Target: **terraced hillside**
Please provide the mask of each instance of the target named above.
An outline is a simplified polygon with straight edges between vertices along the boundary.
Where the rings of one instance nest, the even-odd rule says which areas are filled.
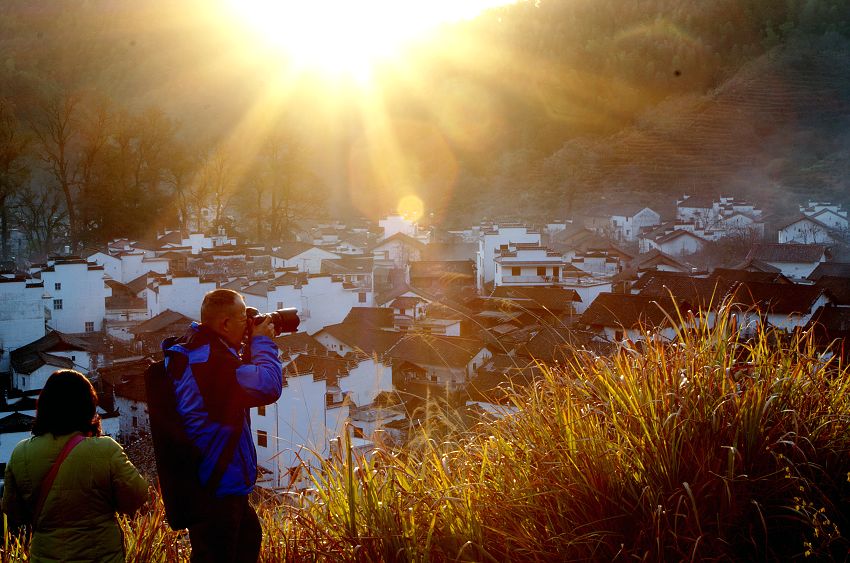
[[[842,38],[820,38],[810,44],[800,40],[775,49],[749,63],[719,88],[707,95],[676,98],[663,103],[644,115],[638,124],[613,136],[610,141],[611,162],[598,182],[604,186],[626,186],[636,191],[676,193],[710,193],[733,190],[738,193],[761,199],[817,189],[841,197],[847,188],[849,136],[846,132],[850,119],[850,42]]]

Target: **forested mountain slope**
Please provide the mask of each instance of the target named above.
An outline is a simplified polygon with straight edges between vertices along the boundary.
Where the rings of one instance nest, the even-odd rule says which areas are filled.
[[[215,147],[252,146],[245,137],[275,135],[298,147],[301,162],[326,189],[325,201],[338,213],[372,192],[368,212],[381,215],[384,194],[374,182],[410,186],[439,221],[466,222],[505,213],[533,216],[568,215],[594,204],[625,200],[666,205],[683,192],[728,192],[778,205],[809,196],[839,198],[848,191],[850,88],[850,4],[840,0],[720,0],[713,2],[586,0],[523,0],[442,29],[437,40],[410,51],[401,68],[382,68],[375,73],[380,99],[364,101],[357,89],[304,77],[287,83],[287,60],[251,46],[213,1],[8,0],[0,5],[0,97],[11,100],[22,129],[44,121],[44,101],[72,93],[80,96],[81,122],[108,112],[111,126],[162,114],[169,148],[148,163],[147,189],[137,181],[130,193],[140,217],[147,217],[141,195],[171,168],[187,168],[186,178],[199,178]],[[399,163],[390,174],[357,173],[358,156],[371,163],[381,151],[368,144],[376,105],[384,112],[380,124],[395,134]],[[231,179],[225,199],[243,215],[273,193],[273,186],[259,199],[239,196],[257,186],[255,168],[267,156],[233,153],[243,169]],[[101,186],[114,186],[123,173],[107,159],[101,165]],[[109,238],[120,221],[98,219],[96,239]],[[33,153],[31,178],[51,184]],[[159,207],[176,193],[165,183],[158,183]],[[121,201],[124,188],[110,189],[110,197]],[[253,223],[270,221],[257,211]],[[185,163],[169,162],[186,153]]]

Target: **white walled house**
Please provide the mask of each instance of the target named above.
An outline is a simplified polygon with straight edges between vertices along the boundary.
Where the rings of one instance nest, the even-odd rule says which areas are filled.
[[[374,303],[374,275],[373,271],[374,263],[372,257],[344,257],[338,260],[327,260],[322,262],[322,273],[330,274],[336,278],[341,278],[345,288],[352,292],[356,292],[358,305],[371,307]]]
[[[132,329],[140,323],[148,319],[148,311],[145,299],[123,293],[113,286],[113,295],[106,298],[106,313],[104,323],[104,332],[111,337],[122,341],[129,342],[133,340]],[[107,282],[111,284],[116,282]]]
[[[661,221],[660,214],[648,207],[643,207],[636,210],[628,210],[618,214],[612,214],[610,219],[611,223],[611,230],[615,239],[621,241],[632,241],[637,240],[639,234],[644,230],[660,225]]]
[[[191,248],[191,254],[195,255],[200,254],[203,249],[212,249],[214,246],[213,238],[201,233],[190,233],[188,237],[183,239],[180,243],[179,246]]]
[[[111,255],[100,252],[90,255],[88,260],[104,267],[105,274],[112,279],[122,283],[127,283],[150,271],[162,274],[169,273],[169,259],[149,256],[144,251],[133,251],[131,252],[123,252],[116,255]]]
[[[752,335],[758,326],[763,323],[789,332],[806,326],[818,309],[833,302],[829,295],[822,287],[798,284],[766,283],[749,282],[736,289],[734,297],[735,305],[733,313],[736,318],[739,331],[746,335]]]
[[[266,488],[279,489],[296,485],[297,468],[303,463],[312,468],[329,455],[329,441],[337,437],[348,416],[348,405],[340,396],[332,397],[331,388],[336,387],[337,378],[347,372],[349,362],[340,358],[323,357],[306,354],[298,356],[284,365],[284,386],[280,399],[272,405],[251,409],[252,426],[254,430],[259,465],[269,473],[258,483]]]
[[[169,270],[169,260],[166,258],[145,256],[144,253],[127,253],[120,255],[122,276],[117,280],[126,283],[148,272],[153,272],[161,274],[166,274]]]
[[[24,392],[42,389],[48,377],[57,369],[72,369],[86,373],[95,370],[102,361],[101,354],[95,345],[90,341],[54,330],[38,339],[11,352],[12,388]]]
[[[701,250],[706,244],[706,239],[692,232],[684,230],[677,229],[669,233],[660,236],[654,239],[643,239],[648,241],[649,248],[658,250],[663,253],[673,256],[683,256],[693,254]]]
[[[410,263],[421,260],[426,245],[419,240],[402,233],[395,233],[372,246],[370,250],[374,261],[385,267],[403,268],[407,267]]]
[[[610,342],[618,342],[628,339],[634,342],[644,339],[644,330],[657,330],[659,335],[666,340],[673,340],[676,335],[676,328],[670,325],[670,319],[676,319],[674,304],[668,299],[655,296],[626,294],[603,293],[599,295],[581,316],[578,323],[585,326],[590,330],[598,333]]]
[[[746,213],[734,211],[731,213],[722,215],[718,220],[715,230],[723,233],[723,236],[738,236],[761,240],[764,235],[764,223],[760,218],[756,218]]]
[[[10,460],[12,452],[19,442],[32,437],[31,430],[32,425],[35,419],[34,410],[27,412],[18,412],[16,411],[0,413],[0,463],[6,464]]]
[[[810,244],[830,244],[835,242],[839,238],[835,228],[820,221],[812,216],[802,216],[778,229],[778,242],[781,244],[791,243]]]
[[[345,283],[327,274],[318,274],[303,278],[283,276],[287,281],[269,282],[261,282],[248,287],[243,290],[247,305],[252,306],[265,313],[284,308],[293,307],[297,309],[300,321],[299,331],[313,334],[326,326],[341,322],[354,306],[361,305],[358,292],[348,288]]]
[[[312,274],[318,274],[322,272],[322,262],[325,260],[336,260],[340,258],[340,255],[309,244],[297,242],[293,242],[284,244],[271,253],[272,269],[289,268],[296,268],[301,272]]]
[[[251,409],[251,420],[258,465],[262,470],[258,480],[258,485],[275,490],[286,488],[292,485],[292,479],[301,463],[316,465],[318,461],[313,452],[323,458],[327,453],[325,429],[326,425],[325,417],[326,385],[324,380],[314,378],[311,373],[290,373],[285,376],[283,391],[278,401],[272,404]]]
[[[43,283],[37,280],[27,279],[22,276],[0,276],[0,351],[0,372],[5,372],[9,370],[9,364],[10,352],[42,337],[45,333],[45,306],[49,302],[44,291]]]
[[[44,290],[52,297],[47,304],[51,314],[47,325],[52,329],[66,333],[77,333],[102,331],[105,314],[105,299],[112,294],[105,282],[103,267],[78,258],[71,257],[52,260],[47,267],[39,272],[44,285]]]
[[[827,249],[824,245],[788,243],[783,244],[773,243],[756,244],[746,257],[746,261],[755,260],[769,265],[780,270],[782,274],[791,279],[806,279],[815,269],[819,264],[827,261]]]
[[[118,256],[102,252],[97,252],[88,256],[87,259],[89,262],[93,262],[103,267],[106,275],[110,278],[123,283],[121,261]]]
[[[569,253],[570,257],[567,262],[570,265],[589,274],[604,277],[616,275],[622,268],[622,261],[620,257],[611,255],[607,252],[600,250],[588,250],[586,251],[573,251]]]
[[[115,361],[111,366],[99,368],[98,375],[107,394],[110,389],[114,408],[118,414],[118,435],[127,438],[150,432],[150,422],[144,378],[144,374],[149,364],[149,359],[142,357],[135,357],[127,359]]]
[[[581,301],[574,302],[575,311],[579,314],[584,313],[590,305],[600,294],[612,291],[613,284],[611,280],[602,280],[594,278],[577,278],[575,279],[566,280],[560,285],[565,289],[570,289],[576,292],[581,299]]]
[[[685,196],[677,202],[676,220],[680,223],[694,226],[690,230],[705,239],[712,240],[733,236],[746,236],[759,239],[764,235],[763,211],[750,202],[737,200],[732,196],[721,196],[714,198],[707,196]]]
[[[813,218],[826,225],[838,230],[844,231],[848,229],[848,212],[843,209],[841,205],[827,202],[817,202],[809,201],[806,206],[801,205],[800,210],[803,215]]]
[[[392,381],[392,369],[389,363],[385,364],[373,357],[364,355],[359,355],[349,368],[347,374],[339,376],[337,385],[343,394],[347,397],[357,406],[363,406],[372,404],[380,393],[393,390]]]
[[[398,233],[400,233],[415,238],[417,235],[417,225],[412,221],[400,215],[391,215],[379,220],[378,223],[383,232],[382,239],[387,239]]]
[[[152,318],[165,311],[169,310],[180,313],[192,319],[199,319],[201,306],[205,294],[217,288],[216,282],[203,280],[195,275],[187,274],[183,275],[175,275],[168,279],[154,281],[144,291],[147,303],[148,313],[148,318]]]
[[[261,486],[278,490],[298,485],[299,476],[297,468],[303,463],[313,468],[331,453],[330,442],[342,436],[354,408],[367,409],[382,392],[392,390],[391,367],[361,355],[353,359],[305,354],[299,354],[284,366],[284,386],[281,398],[274,404],[250,410],[259,465],[268,472],[259,482]],[[368,428],[358,425],[361,432],[367,431],[371,434],[375,429],[374,425]],[[366,445],[371,443],[361,440]]]
[[[676,209],[676,220],[682,222],[690,222],[702,225],[710,223],[712,219],[714,204],[714,199],[710,196],[694,196],[684,195],[681,200],[677,200]]]
[[[399,332],[348,322],[344,322],[334,325],[330,325],[324,328],[314,335],[315,339],[329,352],[342,356],[346,356],[350,354],[363,354],[380,356],[395,345],[404,335]]]
[[[561,254],[538,245],[532,244],[512,243],[506,248],[499,249],[495,257],[494,286],[551,285],[559,282],[562,268],[565,264]]]
[[[398,341],[387,353],[394,360],[393,367],[398,372],[396,376],[399,380],[433,384],[451,391],[463,388],[468,381],[473,378],[478,368],[492,356],[492,352],[481,342],[475,339],[414,334],[408,334]]]
[[[495,277],[495,260],[500,250],[508,249],[510,244],[524,243],[541,246],[541,233],[522,225],[497,225],[481,233],[478,242],[478,251],[476,256],[477,276],[477,285],[479,292],[483,291],[484,285],[493,282]]]

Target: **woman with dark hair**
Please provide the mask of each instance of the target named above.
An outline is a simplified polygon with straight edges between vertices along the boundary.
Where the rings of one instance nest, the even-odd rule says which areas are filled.
[[[128,459],[120,445],[110,438],[101,435],[100,419],[96,412],[97,395],[89,380],[81,373],[71,370],[58,370],[50,376],[39,396],[32,437],[22,441],[16,446],[6,468],[2,507],[12,525],[31,525],[33,532],[30,554],[32,561],[72,561],[124,562],[123,538],[115,513],[133,513],[148,499],[148,485]]]

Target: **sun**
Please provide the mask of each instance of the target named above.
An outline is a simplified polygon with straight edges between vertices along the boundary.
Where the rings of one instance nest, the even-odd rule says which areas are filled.
[[[259,40],[280,50],[292,64],[299,69],[327,75],[368,80],[377,65],[398,59],[411,43],[422,39],[441,25],[473,17],[489,8],[514,2],[515,0],[300,0],[226,0],[229,11],[248,25],[248,29]]]

